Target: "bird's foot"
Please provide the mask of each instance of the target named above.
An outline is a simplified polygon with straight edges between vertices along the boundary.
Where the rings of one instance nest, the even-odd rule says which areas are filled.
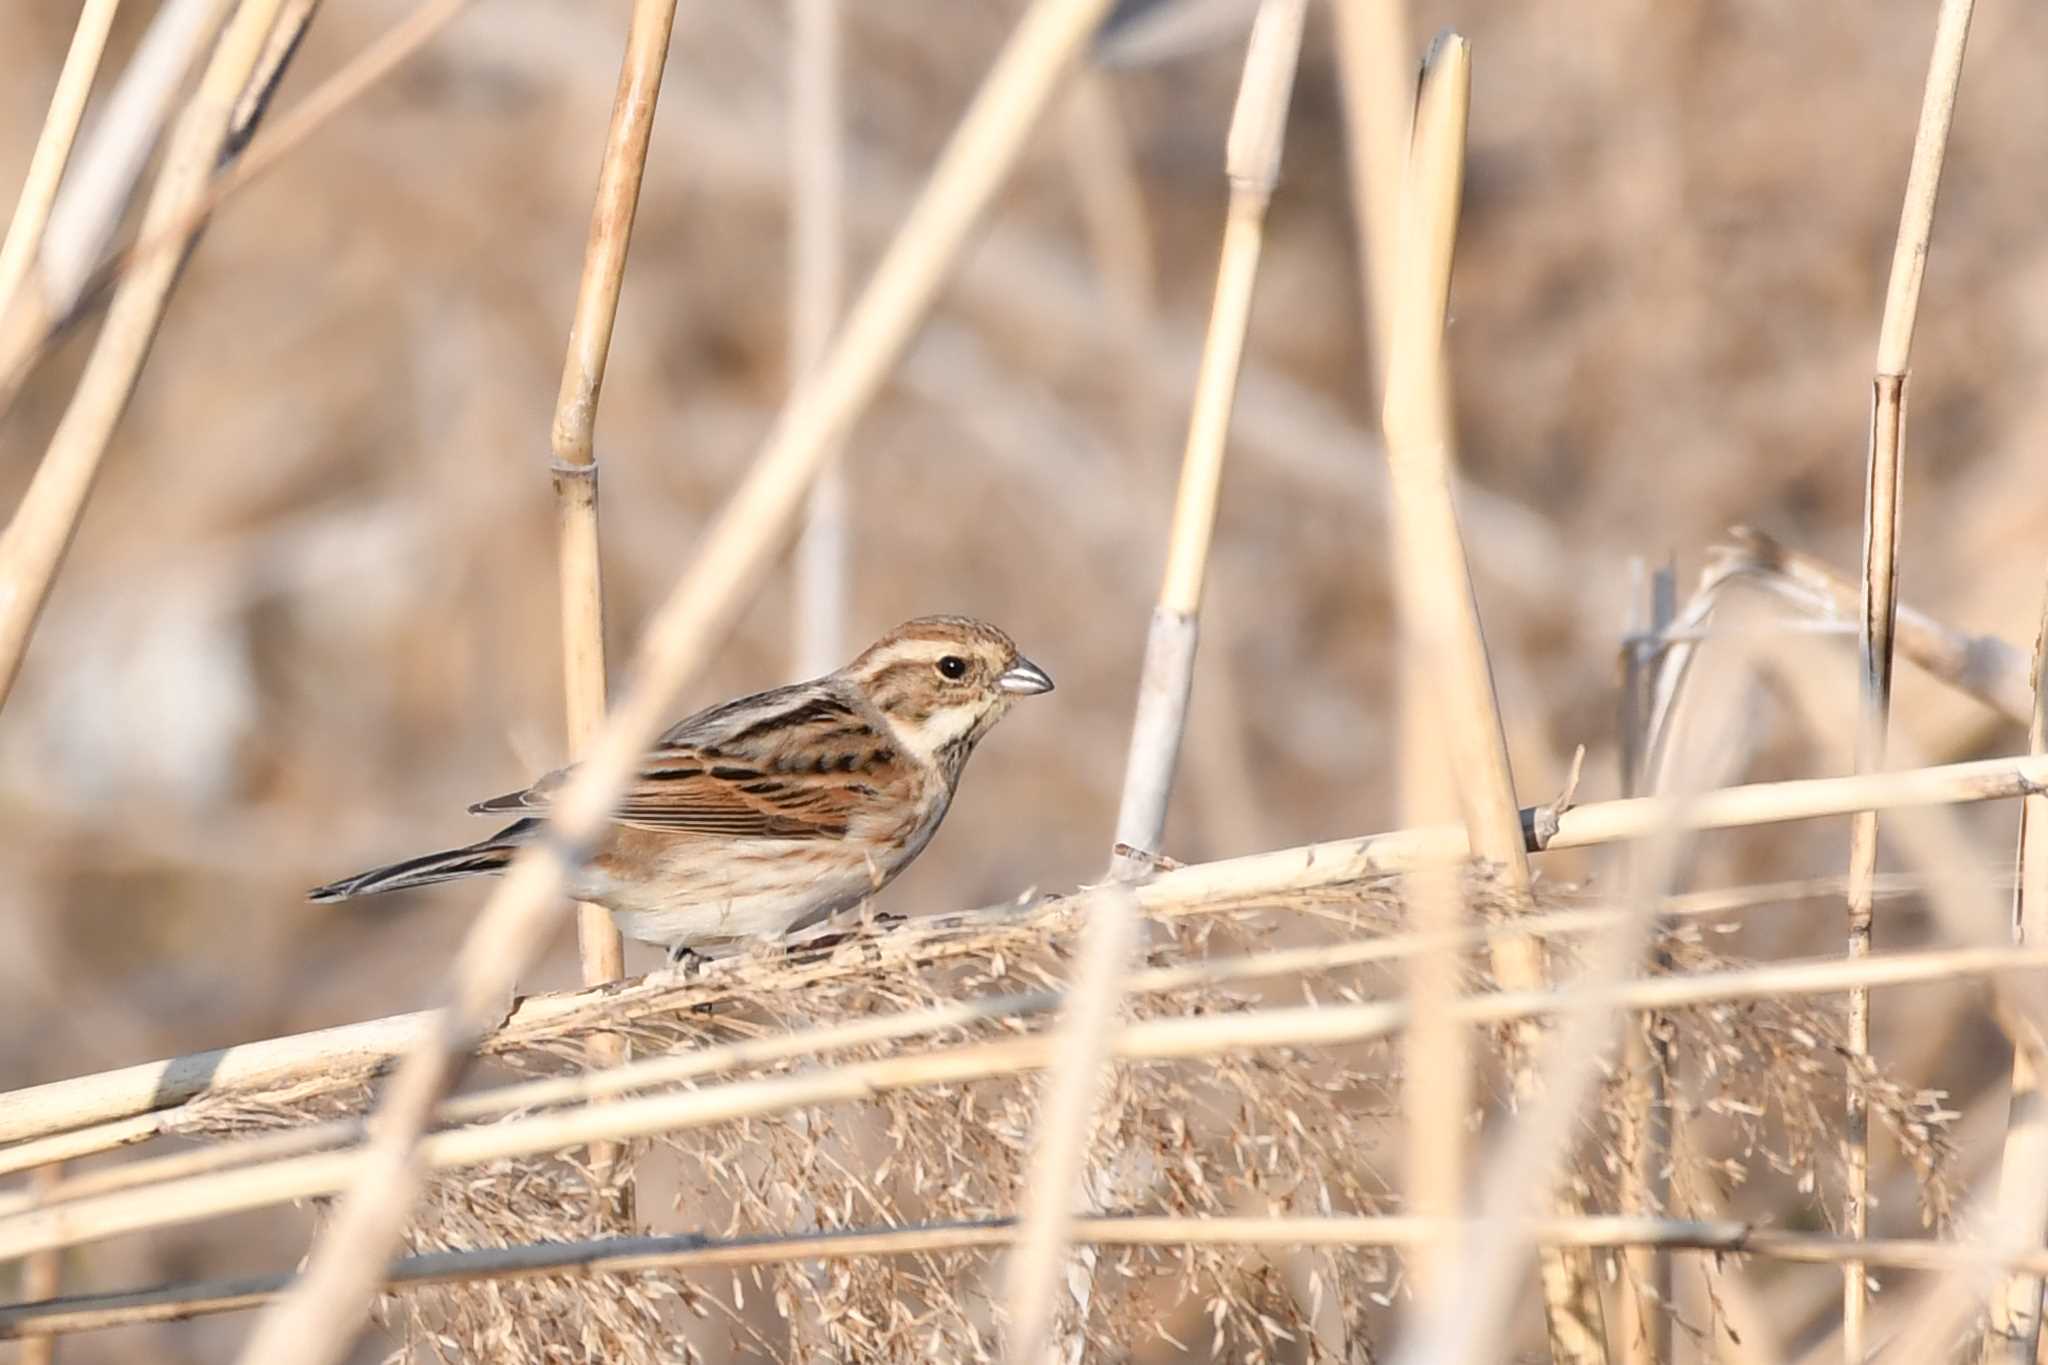
[[[676,944],[668,948],[666,966],[654,975],[662,984],[684,984],[701,979],[708,971],[711,961],[709,957],[686,944]]]

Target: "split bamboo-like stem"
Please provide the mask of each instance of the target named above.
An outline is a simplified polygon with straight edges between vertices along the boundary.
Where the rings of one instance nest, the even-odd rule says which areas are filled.
[[[1229,431],[1263,240],[1266,213],[1279,176],[1286,123],[1305,19],[1305,0],[1264,0],[1254,21],[1226,147],[1226,173],[1230,189],[1213,302],[1192,403],[1162,585],[1149,623],[1114,843],[1134,852],[1116,857],[1113,872],[1126,880],[1141,876],[1153,865],[1145,855],[1159,853],[1186,720],[1199,632],[1199,613],[1220,495]]]
[[[551,430],[551,474],[558,514],[560,605],[567,737],[572,755],[580,755],[605,722],[607,695],[600,523],[594,430],[675,14],[676,0],[635,0],[594,202],[575,309]],[[577,908],[579,954],[583,984],[598,985],[624,975],[623,939],[605,907],[581,902]],[[631,1185],[621,1177],[613,1188],[620,1152],[602,1145],[591,1151],[591,1171],[612,1216],[628,1227],[633,1221]],[[626,1058],[625,1041],[617,1034],[595,1034],[588,1043],[593,1067],[615,1066]]]
[[[789,372],[793,388],[815,373],[829,343],[844,294],[844,148],[841,127],[841,0],[790,0],[790,132]],[[844,465],[834,454],[828,458],[811,491],[795,556],[792,654],[799,677],[821,676],[846,662],[851,556],[848,489]]]
[[[1458,775],[1458,797],[1474,854],[1496,870],[1510,896],[1526,896],[1531,881],[1508,753],[1454,505],[1449,380],[1443,338],[1460,205],[1470,93],[1469,50],[1462,37],[1448,33],[1436,39],[1424,68],[1403,192],[1398,268],[1383,418],[1393,499],[1405,645],[1433,679],[1445,760]],[[1590,1258],[1549,1251],[1543,1254],[1544,1299],[1552,1356],[1558,1363],[1606,1362],[1604,1331]],[[1541,954],[1534,942],[1507,940],[1493,948],[1495,974],[1508,989],[1537,989],[1545,978]],[[1518,1091],[1534,1076],[1525,1063],[1534,1035],[1517,1039],[1522,1059],[1513,1063]]]
[[[818,1105],[866,1102],[878,1093],[983,1080],[1041,1070],[1056,1060],[1062,1041],[1057,1033],[1035,1033],[787,1075],[746,1078],[715,1086],[647,1094],[435,1133],[423,1139],[417,1158],[422,1170],[459,1168],[509,1158],[567,1150],[597,1141],[643,1138]],[[1539,1017],[1600,1010],[1668,1010],[1736,1000],[1835,994],[1857,986],[1882,987],[1948,979],[1999,979],[2048,971],[2048,948],[1996,945],[1784,962],[1757,967],[1603,983],[1582,991],[1501,991],[1460,997],[1451,1013],[1466,1025],[1502,1025]],[[352,1187],[377,1159],[372,1147],[295,1156],[0,1216],[0,1259],[334,1193]],[[1129,1022],[1108,1044],[1113,1055],[1125,1060],[1182,1061],[1235,1052],[1357,1043],[1394,1036],[1410,1022],[1405,1002],[1293,1007]]]
[[[925,1226],[866,1228],[720,1239],[692,1234],[539,1244],[415,1255],[391,1265],[382,1286],[392,1292],[442,1285],[547,1276],[621,1275],[654,1270],[682,1271],[1011,1247],[1024,1235],[1017,1219],[998,1219]],[[1623,1216],[1541,1220],[1516,1227],[1518,1234],[1537,1244],[1591,1248],[1658,1247],[1795,1264],[1838,1265],[1849,1259],[1914,1271],[2009,1265],[2035,1274],[2048,1273],[2048,1251],[2006,1253],[1981,1243],[1906,1239],[1853,1243],[1838,1237],[1767,1228],[1730,1220],[1688,1221]],[[1081,1217],[1074,1220],[1074,1238],[1097,1245],[1134,1247],[1235,1246],[1278,1248],[1417,1247],[1441,1241],[1447,1234],[1438,1221],[1411,1216],[1331,1216],[1322,1217],[1192,1216]],[[292,1276],[279,1274],[0,1306],[0,1341],[34,1332],[69,1333],[171,1321],[261,1307],[290,1285]]]
[[[2004,1217],[2038,1240],[2048,1229],[2042,1210],[2048,1207],[2048,1096],[2044,1096],[2040,1059],[2024,1046],[2015,1046],[2007,1127],[1998,1185],[2000,1205]],[[1989,1326],[1981,1351],[1982,1365],[2034,1365],[2038,1352],[2043,1300],[2043,1280],[2039,1275],[2016,1272],[1991,1297]],[[2048,942],[2048,795],[2031,794],[2022,800],[2018,857],[2018,884],[2014,909],[2014,941],[2019,944]],[[2034,753],[2048,752],[2048,680],[2048,594],[2044,601],[2034,654],[2035,711],[2030,730],[2030,747]]]
[[[1883,767],[1893,671],[1907,370],[1944,157],[1974,0],[1944,0],[1941,6],[1910,166],[1876,358],[1864,518],[1863,581],[1859,627],[1860,682],[1855,761],[1858,772]],[[1870,1053],[1869,995],[1852,991],[1848,1005],[1848,1046],[1852,1056],[1845,1131],[1847,1169],[1843,1230],[1857,1240],[1868,1234],[1869,1134],[1868,1103],[1856,1067]],[[1861,812],[1852,820],[1847,904],[1848,948],[1851,956],[1870,952],[1873,916],[1870,883],[1876,872],[1878,825],[1876,812]],[[1844,1268],[1844,1359],[1858,1365],[1865,1359],[1869,1285],[1863,1268],[1853,1263]]]
[[[701,669],[788,537],[818,469],[897,360],[1066,71],[1105,10],[1108,0],[1039,0],[1026,12],[949,142],[929,182],[853,309],[826,361],[785,408],[749,473],[709,531],[696,559],[651,621],[631,673],[636,679],[556,803],[548,840],[524,852],[485,907],[454,965],[454,1001],[398,1071],[386,1093],[369,1156],[298,1286],[265,1316],[243,1350],[244,1362],[266,1361],[286,1352],[312,1365],[332,1365],[358,1330],[385,1260],[400,1236],[423,1174],[416,1158],[420,1132],[550,931],[551,910],[570,873],[607,822],[614,801],[663,721],[672,698]]]
[[[161,253],[123,279],[70,402],[27,489],[0,539],[0,706],[11,691],[36,624],[79,522],[102,458],[149,353],[183,257],[183,251]],[[258,67],[284,0],[245,0],[230,18],[198,87],[181,116],[144,217],[144,232],[184,215],[187,205],[202,193],[228,141],[236,108]]]
[[[121,0],[86,0],[81,9],[17,203],[0,248],[0,318],[11,312],[18,293],[41,248],[44,233],[106,45]]]

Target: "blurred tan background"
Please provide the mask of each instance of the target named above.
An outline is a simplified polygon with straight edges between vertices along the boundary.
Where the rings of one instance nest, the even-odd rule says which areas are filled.
[[[563,759],[547,431],[624,26],[624,4],[485,1],[220,215],[189,268],[0,729],[1,1087],[427,1005],[483,885],[325,909],[302,902],[312,883],[484,832],[462,809]],[[1932,25],[1932,5],[1585,0],[1570,6],[1420,3],[1415,35],[1455,24],[1475,45],[1472,155],[1451,328],[1471,549],[1525,801],[1551,796],[1577,743],[1591,749],[1582,799],[1613,794],[1614,657],[1633,557],[1676,555],[1684,585],[1723,526],[1743,520],[1848,566],[1856,560],[1871,357]],[[1115,158],[1106,127],[1057,111],[901,370],[851,440],[853,646],[914,614],[965,610],[1001,623],[1060,683],[1050,703],[1021,709],[984,745],[944,833],[884,902],[909,914],[1068,886],[1101,872],[1225,200],[1220,158],[1242,39],[1163,56],[1130,32],[1099,69],[1142,196],[1144,257],[1097,250],[1076,187]],[[1188,861],[1386,827],[1398,818],[1389,772],[1391,594],[1328,14],[1313,16],[1253,320],[1169,853]],[[681,7],[598,428],[614,663],[751,457],[786,387],[784,12],[767,3]],[[1984,4],[1973,32],[1915,350],[1902,576],[1905,599],[1961,625],[2029,643],[2042,589],[2048,348],[2048,88],[2039,75],[2048,17],[2037,5]],[[847,0],[850,278],[862,279],[1020,6]],[[78,1289],[279,1268],[303,1249],[304,1218],[278,1214],[81,1249],[65,1270]],[[76,6],[28,2],[0,9],[0,187],[19,185]],[[789,594],[776,583],[678,712],[790,677]],[[2025,736],[1906,672],[1897,723],[1931,759],[2014,751]],[[0,428],[0,507],[20,496],[84,350],[74,339]],[[412,6],[329,3],[279,96],[286,106]],[[220,1360],[244,1328],[230,1320],[69,1343],[65,1360]],[[1839,871],[1846,836],[1834,829],[1749,839],[1712,865],[1721,872]],[[1962,1021],[1937,1083],[1964,1090],[2004,1065],[1981,1026]],[[1879,1049],[1898,1049],[1948,997],[1929,991],[1880,1004]],[[1840,772],[1846,750],[1781,736],[1759,773]],[[1837,935],[1834,920],[1759,930],[1752,952],[1815,951]],[[2010,811],[1981,816],[1986,858],[2009,853]],[[534,988],[574,980],[568,935]],[[131,4],[119,33],[132,46],[149,7]]]

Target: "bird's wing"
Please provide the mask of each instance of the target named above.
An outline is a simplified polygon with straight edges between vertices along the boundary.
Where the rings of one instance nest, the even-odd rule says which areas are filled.
[[[649,754],[613,813],[617,823],[645,829],[741,837],[844,839],[858,816],[906,800],[902,756],[857,705],[813,683],[760,694],[701,712],[670,730]],[[573,769],[548,774],[530,788],[471,806],[472,813],[546,811]]]

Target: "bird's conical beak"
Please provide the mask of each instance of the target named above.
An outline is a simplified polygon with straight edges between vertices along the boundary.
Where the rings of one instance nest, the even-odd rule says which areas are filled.
[[[1027,659],[1020,658],[998,678],[998,686],[1002,692],[1017,695],[1032,695],[1045,693],[1054,689],[1054,683],[1045,671]]]

